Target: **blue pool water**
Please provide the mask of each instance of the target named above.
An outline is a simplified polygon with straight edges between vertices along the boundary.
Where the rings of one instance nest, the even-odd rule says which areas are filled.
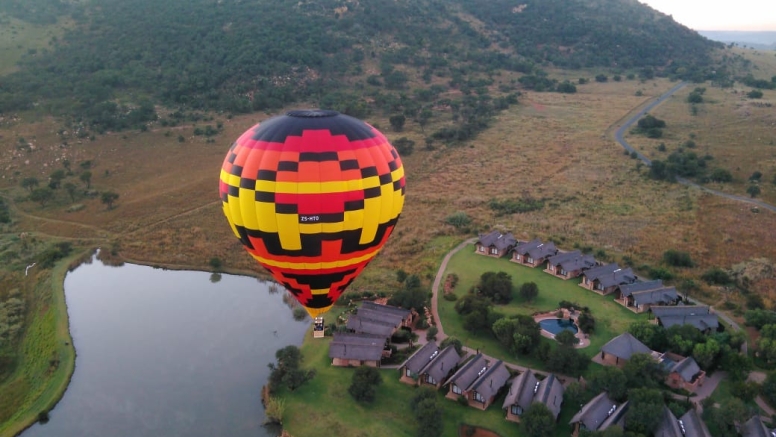
[[[555,335],[559,334],[562,330],[569,330],[576,334],[578,331],[578,329],[571,320],[557,319],[546,319],[539,321],[540,326],[542,329]]]

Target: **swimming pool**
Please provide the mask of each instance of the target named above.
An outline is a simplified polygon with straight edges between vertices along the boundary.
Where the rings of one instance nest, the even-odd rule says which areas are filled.
[[[575,335],[578,331],[578,329],[575,324],[570,320],[558,319],[547,319],[539,321],[540,327],[544,330],[554,335],[558,335],[561,331],[566,330],[572,331]]]

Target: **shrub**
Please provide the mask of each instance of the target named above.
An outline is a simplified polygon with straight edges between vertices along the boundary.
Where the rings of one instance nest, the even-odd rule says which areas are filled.
[[[671,266],[678,267],[693,267],[694,263],[691,258],[689,253],[672,249],[667,250],[669,251],[664,252],[663,257],[663,261],[667,264]]]
[[[581,331],[587,334],[593,333],[595,330],[595,319],[589,312],[585,311],[578,316],[577,323],[578,326]]]
[[[528,282],[523,284],[522,284],[519,290],[519,293],[522,298],[527,301],[533,301],[538,294],[538,287],[536,283],[532,282]]]
[[[438,329],[436,326],[432,326],[427,330],[426,335],[426,340],[429,341],[436,340],[436,337],[438,333]]]
[[[220,270],[222,267],[222,263],[221,259],[217,257],[214,257],[209,260],[209,265],[215,270]]]
[[[706,272],[701,275],[701,279],[709,284],[720,285],[728,285],[732,283],[732,280],[730,276],[725,270],[716,267],[706,271]]]
[[[370,403],[374,400],[376,392],[376,387],[382,383],[382,377],[377,369],[369,366],[361,366],[354,371],[351,384],[348,391],[355,400],[362,403]]]
[[[763,92],[759,90],[751,90],[751,91],[747,93],[747,97],[753,99],[758,99],[763,97]]]
[[[457,229],[461,229],[467,227],[472,223],[472,220],[465,212],[459,211],[445,218],[445,223],[453,226]]]
[[[443,296],[444,299],[452,302],[457,300],[457,296],[456,294],[451,292],[452,293],[444,293]]]
[[[469,403],[467,398],[463,395],[459,395],[457,399],[458,404],[467,408]],[[468,428],[467,429],[467,435],[473,435],[476,430],[475,429],[475,428],[470,427]],[[470,430],[473,432],[469,433],[469,431]]]

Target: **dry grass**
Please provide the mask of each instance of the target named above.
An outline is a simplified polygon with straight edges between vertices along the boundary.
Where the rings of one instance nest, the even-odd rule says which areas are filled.
[[[522,237],[553,237],[569,250],[575,244],[604,249],[610,254],[631,256],[638,264],[656,264],[665,249],[688,250],[701,267],[679,274],[694,276],[710,265],[728,266],[755,256],[774,256],[760,243],[769,237],[763,226],[744,226],[733,216],[748,208],[740,204],[702,196],[694,189],[647,180],[613,140],[609,130],[634,109],[674,85],[667,81],[626,81],[580,85],[576,95],[526,92],[520,104],[502,113],[492,127],[469,144],[455,147],[436,143],[436,150],[424,150],[423,138],[446,122],[446,116],[435,117],[424,133],[409,121],[403,133],[390,132],[388,119],[370,116],[392,140],[405,135],[416,141],[415,153],[404,158],[408,190],[402,219],[391,241],[352,288],[386,288],[398,267],[430,279],[444,253],[461,238],[443,220],[455,211],[466,211],[479,230],[500,226]],[[117,243],[122,256],[147,263],[206,268],[211,257],[221,258],[228,270],[259,271],[231,234],[221,213],[217,193],[218,172],[229,142],[264,116],[250,115],[222,121],[225,128],[213,144],[191,134],[194,126],[101,136],[96,141],[68,139],[69,146],[61,148],[55,120],[7,122],[0,130],[5,150],[0,151],[1,184],[21,212],[20,229]],[[691,117],[681,94],[655,112],[669,121],[667,143],[686,139],[690,131],[696,133],[700,151],[710,150],[719,163],[742,157],[736,178],[748,177],[754,162],[765,163],[769,145],[725,146],[721,135],[711,135],[709,126],[725,126],[766,135],[762,122],[767,114],[742,119],[733,112],[738,97],[727,91],[706,87],[709,101],[700,117]],[[108,211],[97,199],[78,199],[86,208],[66,214],[70,201],[63,192],[57,202],[43,208],[33,202],[21,202],[25,195],[19,184],[21,178],[34,175],[42,180],[67,157],[76,169],[80,161],[94,160],[93,185],[97,190],[114,190],[120,194],[116,209]],[[488,200],[527,197],[546,199],[546,207],[538,212],[497,217],[487,206]],[[36,145],[31,152],[15,149],[19,136]],[[746,216],[763,224],[774,221],[773,213]],[[735,244],[735,252],[712,236],[722,233]],[[649,140],[633,139],[634,143],[648,152],[655,147]],[[567,78],[592,77],[595,72],[572,72]],[[498,81],[508,83],[514,78],[504,74]],[[187,138],[183,144],[176,140],[179,133]],[[748,153],[759,154],[757,159],[747,157]],[[764,196],[773,197],[764,186]]]

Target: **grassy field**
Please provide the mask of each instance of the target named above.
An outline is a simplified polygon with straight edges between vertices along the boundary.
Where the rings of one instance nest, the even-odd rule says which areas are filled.
[[[285,399],[284,429],[294,436],[335,435],[343,437],[373,436],[377,437],[416,436],[416,424],[409,407],[409,402],[417,389],[399,382],[399,374],[397,369],[382,369],[383,384],[378,387],[375,403],[365,406],[354,401],[347,391],[354,369],[332,367],[328,358],[328,340],[315,340],[307,336],[303,345],[304,367],[314,367],[318,373],[315,378],[294,392],[282,391],[277,395]],[[500,396],[492,406],[484,412],[470,407],[463,407],[456,402],[443,398],[445,391],[440,391],[438,397],[439,404],[443,407],[443,437],[457,437],[460,424],[467,424],[487,428],[503,436],[520,435],[519,426],[504,419],[505,413],[500,408],[504,395]],[[569,429],[567,423],[574,413],[571,408],[564,408],[560,415],[557,437],[567,436]]]
[[[14,436],[38,419],[38,414],[51,410],[65,392],[74,368],[75,352],[69,330],[63,285],[65,275],[71,262],[75,261],[81,255],[76,255],[64,260],[53,270],[41,270],[39,274],[34,274],[30,281],[35,284],[33,289],[26,291],[34,294],[34,298],[27,301],[36,304],[32,312],[32,320],[22,340],[20,360],[17,370],[6,379],[0,382],[0,391],[4,394],[0,400],[0,436]]]
[[[513,302],[495,307],[497,312],[507,315],[523,314],[527,315],[555,310],[561,300],[573,301],[590,308],[591,313],[596,320],[596,332],[590,335],[590,346],[580,350],[590,358],[609,340],[627,330],[628,325],[638,320],[644,320],[648,316],[635,314],[614,302],[613,296],[604,297],[578,286],[579,279],[565,281],[545,273],[539,268],[531,268],[515,264],[505,258],[497,259],[476,254],[472,244],[454,255],[448,265],[446,273],[456,273],[460,279],[454,291],[459,298],[464,296],[472,286],[477,283],[482,273],[489,271],[503,271],[511,275],[515,289]],[[461,339],[466,346],[479,349],[488,354],[504,360],[540,369],[544,368],[544,364],[532,357],[516,357],[502,346],[491,334],[474,335],[463,329],[461,317],[454,310],[455,302],[448,301],[439,297],[440,317],[446,334]],[[519,286],[526,282],[535,282],[539,288],[539,295],[532,303],[522,301],[516,292]],[[550,339],[542,339],[554,344]]]

